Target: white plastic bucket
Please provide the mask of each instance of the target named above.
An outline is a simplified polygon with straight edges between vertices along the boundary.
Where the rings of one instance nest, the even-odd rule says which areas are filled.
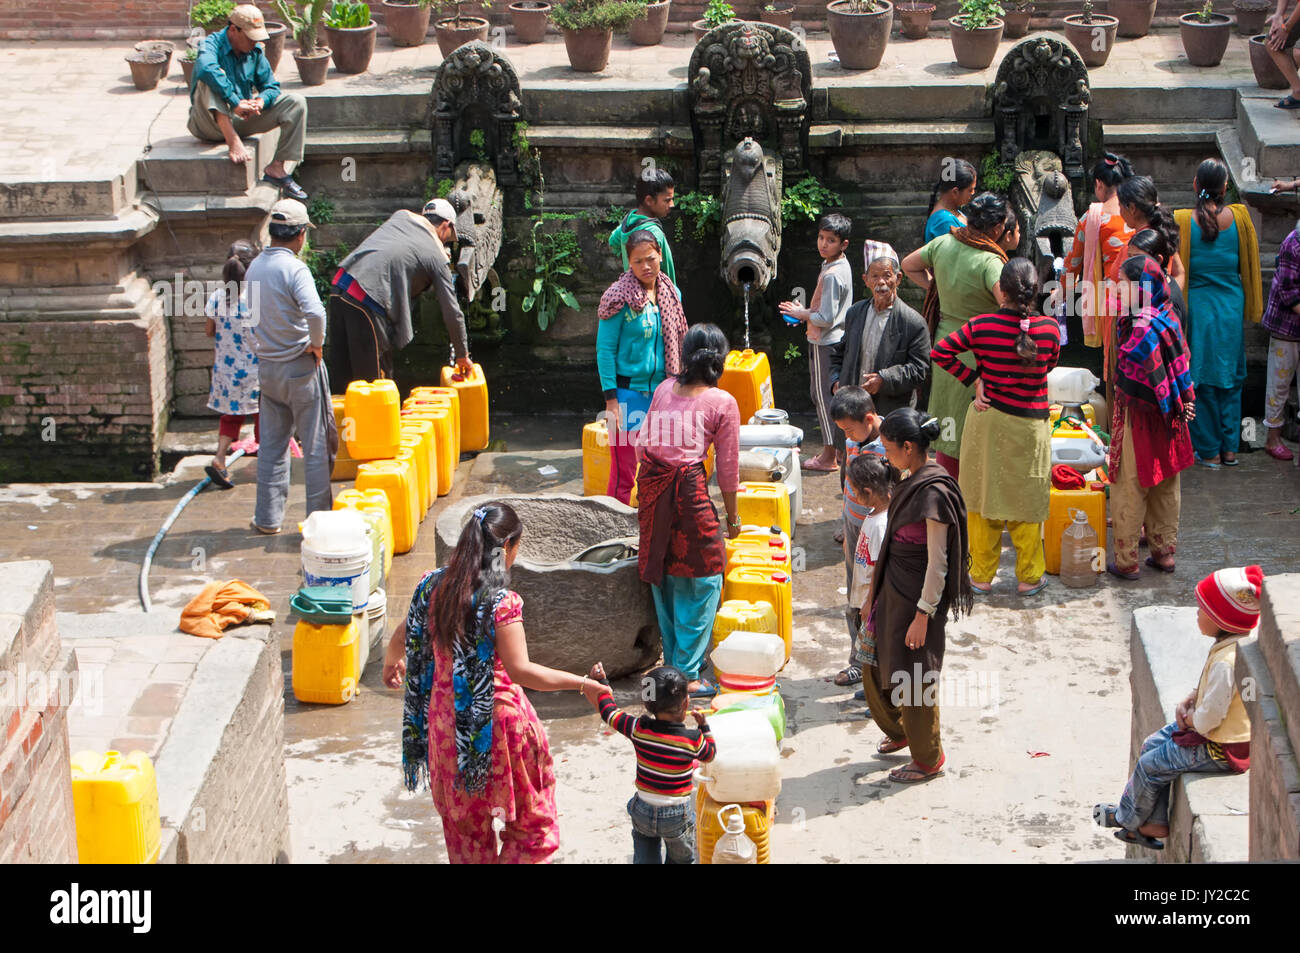
[[[367,625],[364,637],[358,640],[364,645],[360,668],[362,671],[369,656],[370,648],[378,642],[382,642],[386,634],[386,595],[384,589],[378,589],[370,594],[368,604],[366,608],[366,621]]]
[[[343,590],[351,594],[353,613],[365,611],[369,600],[369,580],[372,549],[363,529],[361,539],[362,545],[351,552],[335,553],[318,553],[304,541],[301,547],[302,570],[305,586],[320,586]]]

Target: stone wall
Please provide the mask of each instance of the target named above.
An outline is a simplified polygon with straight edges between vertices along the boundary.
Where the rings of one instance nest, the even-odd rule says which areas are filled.
[[[0,590],[0,722],[5,728],[0,740],[0,865],[16,863],[77,863],[77,854],[66,712],[76,668],[73,658],[60,665],[60,638],[55,623],[52,565],[42,560],[0,564],[5,584]]]

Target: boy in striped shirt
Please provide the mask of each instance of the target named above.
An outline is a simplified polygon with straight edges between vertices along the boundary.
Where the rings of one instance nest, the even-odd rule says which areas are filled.
[[[703,712],[689,710],[688,679],[679,669],[666,665],[651,670],[642,678],[645,715],[633,716],[616,707],[610,687],[602,683],[604,670],[597,664],[582,691],[608,725],[631,740],[637,757],[636,792],[627,805],[633,828],[634,864],[689,864],[695,861],[695,824],[692,800],[692,773],[699,763],[713,760],[716,748]],[[696,727],[686,726],[687,714],[693,717]],[[661,842],[668,855],[665,862]]]

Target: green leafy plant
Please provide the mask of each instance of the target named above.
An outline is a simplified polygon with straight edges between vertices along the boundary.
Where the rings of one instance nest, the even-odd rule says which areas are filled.
[[[274,0],[277,11],[292,30],[294,38],[304,56],[314,55],[320,50],[317,39],[326,9],[326,0],[305,0],[299,5],[292,5],[286,0]]]
[[[684,239],[684,231],[687,221],[692,222],[692,236],[697,240],[704,240],[708,235],[717,231],[721,223],[721,204],[719,198],[710,194],[693,191],[676,195],[675,200],[678,216],[674,224],[674,235],[679,240]]]
[[[1206,0],[1203,6],[1195,14],[1196,18],[1203,23],[1207,23],[1212,20],[1213,12],[1213,7],[1212,0]]]
[[[236,5],[232,0],[201,0],[190,7],[190,21],[192,25],[206,30],[227,19],[230,13]]]
[[[199,49],[192,47],[188,47],[182,57],[182,60],[188,62],[194,62],[197,60],[199,53]]]
[[[787,226],[793,222],[800,220],[816,221],[825,208],[841,205],[841,199],[838,193],[823,185],[815,176],[809,175],[783,191],[781,206],[782,227]]]
[[[431,0],[438,10],[451,13],[450,17],[445,17],[444,20],[449,19],[453,20],[453,29],[459,29],[463,27],[462,20],[468,16],[462,12],[463,0]],[[491,7],[490,0],[471,0],[471,4],[476,2],[484,11]]]
[[[1018,11],[1033,10],[1033,0],[1011,0],[1011,6]]]
[[[712,29],[736,19],[736,13],[734,7],[725,0],[709,0],[702,18],[708,28]]]
[[[524,299],[522,308],[525,313],[535,312],[539,328],[545,330],[553,323],[561,307],[579,308],[578,300],[561,280],[573,275],[580,258],[580,250],[575,232],[570,229],[561,229],[550,233],[541,231],[545,219],[539,218],[534,224],[532,232],[533,241],[534,275],[531,289]]]
[[[335,0],[329,13],[325,18],[325,25],[334,29],[360,29],[371,25],[370,7],[365,3],[349,2],[349,0]]]
[[[311,221],[317,225],[325,225],[330,224],[334,221],[336,206],[328,198],[321,196],[311,200],[308,205],[308,214]]]
[[[1015,179],[1015,169],[1013,164],[1002,160],[1000,154],[996,151],[990,151],[984,155],[981,160],[978,179],[980,190],[994,192],[1005,195]]]
[[[983,28],[992,24],[993,20],[1004,15],[1005,11],[999,0],[961,0],[959,6],[960,26],[967,31]]]
[[[800,348],[795,344],[789,343],[784,351],[783,358],[786,364],[790,364],[797,360],[802,356]]]
[[[485,135],[482,129],[473,129],[470,134],[469,141],[478,162],[487,162],[488,158],[486,150],[486,144]]]
[[[633,21],[646,15],[645,4],[636,0],[567,0],[552,7],[551,20],[562,30],[573,30],[590,29],[613,30],[622,29]]]
[[[1084,0],[1082,7],[1081,23],[1090,25],[1093,21],[1093,13],[1094,7],[1091,0]]]
[[[845,0],[848,12],[857,14],[874,13],[879,9],[875,0]]]
[[[302,256],[311,273],[318,293],[322,301],[328,301],[331,291],[333,278],[341,262],[351,250],[347,243],[338,243],[333,250],[315,250],[309,246],[304,248]]]

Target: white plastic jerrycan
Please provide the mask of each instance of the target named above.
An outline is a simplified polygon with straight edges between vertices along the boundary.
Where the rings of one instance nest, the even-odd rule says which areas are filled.
[[[742,809],[739,804],[728,804],[719,810],[719,818],[724,824],[724,832],[715,845],[711,860],[712,864],[757,864],[757,847],[745,832],[745,821]]]

